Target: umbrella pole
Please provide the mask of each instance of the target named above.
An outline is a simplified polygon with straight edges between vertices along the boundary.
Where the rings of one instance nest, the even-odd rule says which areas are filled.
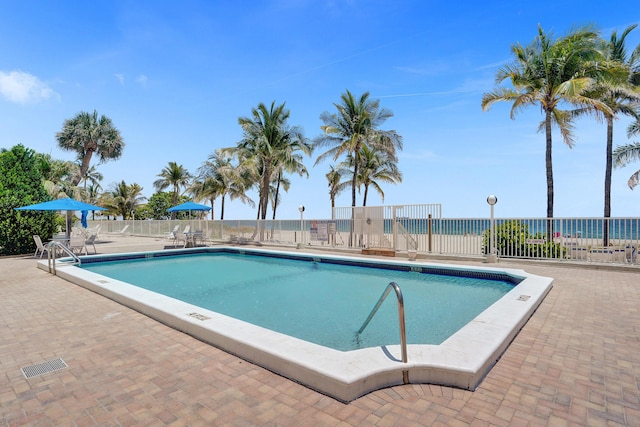
[[[67,209],[66,214],[66,237],[69,238],[70,238],[72,222],[71,217],[72,219],[72,211],[68,211]]]

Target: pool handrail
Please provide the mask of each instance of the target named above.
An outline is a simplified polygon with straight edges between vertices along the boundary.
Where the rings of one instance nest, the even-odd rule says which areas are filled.
[[[56,256],[57,250],[60,250],[68,255],[72,258],[72,265],[81,265],[81,260],[71,249],[61,242],[56,241],[52,241],[47,243],[47,253],[48,269],[49,273],[56,275]]]
[[[392,288],[394,289],[398,302],[399,326],[400,333],[402,361],[404,363],[408,362],[407,352],[406,331],[405,325],[404,304],[403,296],[399,285],[395,282],[390,282],[387,286],[374,307],[363,324],[359,329],[357,334],[361,334],[377,312]],[[408,370],[403,370],[403,384],[409,384]]]

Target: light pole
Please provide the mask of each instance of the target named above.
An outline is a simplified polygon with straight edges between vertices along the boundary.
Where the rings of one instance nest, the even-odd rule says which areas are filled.
[[[300,205],[298,209],[300,213],[300,220],[301,238],[301,242],[302,243],[298,244],[298,249],[302,248],[304,245],[304,226],[303,213],[305,209],[304,205]]]
[[[489,252],[486,257],[486,263],[497,263],[497,256],[495,248],[495,234],[494,211],[494,207],[498,200],[495,195],[491,195],[487,197],[487,202],[490,206],[490,222],[489,245]]]

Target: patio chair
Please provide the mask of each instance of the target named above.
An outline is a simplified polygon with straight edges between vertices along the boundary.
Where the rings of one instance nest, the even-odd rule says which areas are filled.
[[[85,229],[81,227],[74,226],[73,225],[71,234],[74,235],[80,235],[87,239],[88,236],[88,231]]]
[[[81,255],[83,250],[84,250],[87,255],[88,255],[88,251],[86,246],[85,243],[85,239],[83,236],[79,235],[71,235],[69,244],[69,248],[74,254]]]
[[[43,254],[49,250],[43,245],[43,244],[41,239],[39,235],[33,235],[33,238],[36,245],[36,250],[34,254],[34,259],[40,252],[40,258],[42,258]]]
[[[169,232],[164,236],[167,238],[173,240],[175,240],[175,235],[178,231],[180,227],[181,226],[177,225],[173,228],[173,230]]]
[[[125,234],[129,227],[129,225],[125,225],[121,230],[108,233],[108,234],[113,235],[125,235]]]
[[[94,254],[97,254],[97,251],[95,245],[95,241],[97,238],[97,234],[91,234],[87,240],[85,242],[85,248],[88,249],[88,244],[89,245],[93,246],[94,252]],[[87,251],[87,256],[88,254],[88,250]]]
[[[203,232],[202,236],[200,237],[200,241],[203,247],[204,246],[209,246],[213,240],[211,236],[211,231],[205,231],[207,232]]]
[[[204,234],[202,230],[195,230],[197,231],[191,233],[191,235],[192,243],[194,247],[201,246],[205,246],[204,242],[205,238]]]
[[[177,247],[182,241],[182,246],[183,248],[186,247],[187,243],[187,236],[183,233],[175,233],[174,243],[174,247]]]
[[[91,229],[87,229],[89,237],[94,234],[96,235],[95,240],[99,240],[99,234],[101,229],[101,225],[97,225],[95,228]]]
[[[183,231],[184,235],[185,234],[190,232],[190,225],[186,225]]]
[[[635,264],[637,260],[637,249],[635,245],[626,244],[625,249],[625,260],[627,263],[631,263]]]

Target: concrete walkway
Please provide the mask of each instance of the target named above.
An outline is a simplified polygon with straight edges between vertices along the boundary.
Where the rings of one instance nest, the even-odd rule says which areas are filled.
[[[0,258],[0,419],[7,425],[61,425],[78,426],[163,425],[302,426],[515,425],[640,425],[640,271],[600,269],[509,263],[509,267],[555,278],[553,290],[475,392],[430,385],[404,385],[376,391],[345,405],[172,329],[105,298],[37,269],[33,258]],[[131,237],[116,237],[109,243],[96,244],[99,253],[161,249],[166,241]],[[20,369],[59,358],[63,359],[69,368],[26,379]]]

